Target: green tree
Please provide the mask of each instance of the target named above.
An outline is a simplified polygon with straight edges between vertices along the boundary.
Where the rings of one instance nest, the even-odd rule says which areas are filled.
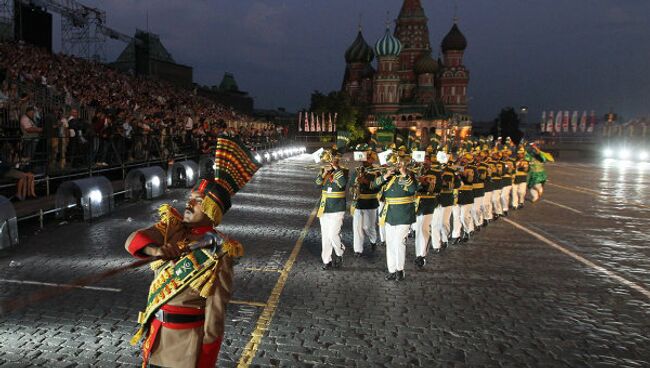
[[[312,93],[311,98],[310,110],[317,114],[326,113],[337,113],[337,129],[350,132],[350,136],[351,142],[358,142],[365,139],[366,131],[364,125],[363,118],[367,115],[366,111],[367,107],[353,105],[347,93],[340,91],[332,91],[326,95],[317,90]]]
[[[513,107],[507,107],[502,109],[497,119],[495,119],[495,123],[491,131],[492,135],[496,138],[501,137],[505,140],[506,137],[510,137],[514,142],[518,143],[523,136],[523,132],[519,128],[520,120],[518,115]]]

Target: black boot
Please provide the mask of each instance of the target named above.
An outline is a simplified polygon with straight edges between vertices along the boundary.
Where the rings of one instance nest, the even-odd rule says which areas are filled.
[[[362,257],[362,252],[355,252],[354,255],[357,259],[358,258]]]
[[[423,268],[426,263],[426,259],[423,257],[419,256],[418,258],[417,256],[414,262],[417,267],[421,269]],[[399,272],[398,273],[399,275]]]
[[[328,262],[330,263],[325,263],[327,264],[322,265],[321,269],[324,270],[331,270],[333,268],[332,263],[333,262]]]
[[[444,242],[441,244],[441,248],[443,249],[446,249],[448,246],[448,242]]]
[[[334,254],[333,256],[332,254],[332,263],[333,267],[337,269],[342,267],[342,257]]]
[[[461,240],[461,238],[451,238],[451,243],[454,245],[458,245]]]
[[[397,273],[389,273],[385,276],[385,280],[388,281],[396,280],[397,275],[395,274]]]
[[[397,271],[396,274],[396,281],[401,281],[405,279],[405,273],[402,269],[402,271]]]

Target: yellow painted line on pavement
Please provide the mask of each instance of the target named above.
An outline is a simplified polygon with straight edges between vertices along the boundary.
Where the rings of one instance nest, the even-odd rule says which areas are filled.
[[[295,244],[293,249],[281,272],[280,276],[277,281],[257,322],[254,330],[251,334],[251,338],[242,352],[238,364],[238,368],[246,368],[250,366],[256,354],[261,342],[263,334],[269,327],[278,305],[281,294],[284,288],[291,270],[302,247],[305,238],[316,217],[318,207],[315,207],[312,211],[308,220]]]
[[[556,202],[546,199],[540,202],[542,203],[546,203],[554,205],[558,207],[563,208],[570,211],[575,212],[573,213],[583,214],[583,212],[573,208]]]
[[[572,187],[558,184],[550,182],[547,182],[547,185],[553,186],[577,192],[598,196],[603,196],[603,193],[595,190],[578,186]],[[624,200],[620,200],[621,203],[634,207],[649,208],[649,207],[643,204],[638,203],[634,203]]]
[[[525,232],[537,239],[571,257],[587,266],[628,287],[640,293],[649,299],[650,299],[650,291],[642,286],[623,277],[614,272],[607,269],[585,258],[562,246],[550,240],[542,235],[507,218],[503,218],[504,221]]]
[[[252,306],[259,307],[266,307],[267,304],[262,302],[246,301],[236,300],[232,300],[228,302],[231,304]]]

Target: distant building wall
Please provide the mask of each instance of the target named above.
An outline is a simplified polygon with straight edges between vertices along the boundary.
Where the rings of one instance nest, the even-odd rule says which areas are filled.
[[[208,88],[198,88],[198,95],[207,98],[224,105],[232,107],[237,110],[244,113],[250,114],[253,112],[254,104],[254,100],[246,93],[216,91]]]

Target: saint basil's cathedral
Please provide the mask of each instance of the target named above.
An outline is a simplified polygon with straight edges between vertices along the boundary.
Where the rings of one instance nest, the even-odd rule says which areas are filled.
[[[360,29],[356,38],[345,53],[346,67],[342,90],[348,93],[355,105],[370,107],[366,123],[372,133],[376,132],[381,117],[392,119],[398,131],[411,130],[424,140],[434,133],[444,137],[454,135],[458,138],[469,134],[471,127],[470,119],[467,115],[467,90],[469,79],[469,72],[463,64],[463,55],[468,43],[455,21],[453,25],[440,44],[443,59],[433,57],[426,16],[419,0],[404,0],[393,34],[388,25],[385,34],[376,42],[374,48],[369,46],[365,40]],[[373,68],[372,61],[377,58],[377,68]]]

